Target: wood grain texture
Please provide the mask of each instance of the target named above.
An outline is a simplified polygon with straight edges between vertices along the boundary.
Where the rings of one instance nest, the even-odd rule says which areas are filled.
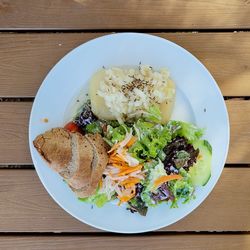
[[[229,2],[225,0],[199,1],[191,0],[187,1],[183,0],[176,1],[172,0],[156,0],[158,1],[146,0],[142,1],[136,0],[129,0],[125,1],[121,0],[116,1],[112,0],[99,1],[91,0],[48,0],[38,1],[34,4],[33,0],[20,0],[16,1],[10,0],[3,0],[0,4],[0,28],[5,29],[84,29],[160,29],[175,29],[238,28],[250,28],[250,6],[248,0],[232,0]]]
[[[24,102],[16,102],[12,103],[4,102],[0,102],[0,120],[1,124],[0,137],[0,164],[32,164],[28,146],[28,121],[32,103]],[[250,156],[249,152],[250,142],[250,116],[248,115],[250,112],[250,100],[237,100],[231,99],[226,102],[228,109],[231,126],[231,133],[230,148],[227,163],[250,163]],[[41,113],[41,122],[43,117]]]
[[[0,102],[0,121],[1,125],[0,136],[0,164],[12,164],[19,162],[20,164],[31,163],[31,160],[28,143],[28,132],[29,116],[31,108],[32,103],[14,103]]]
[[[22,34],[0,33],[0,97],[8,96],[19,97],[33,97],[36,93],[47,73],[59,59],[72,49],[79,45],[96,37],[103,35],[105,33],[56,33],[50,34],[46,33],[30,34]],[[179,44],[192,53],[206,66],[215,78],[224,96],[250,96],[250,63],[249,59],[250,55],[250,33],[246,32],[240,32],[238,33],[157,33],[156,35],[163,37]]]
[[[2,169],[0,172],[0,232],[93,232],[97,232],[98,230],[80,222],[75,219],[68,214],[55,203],[45,190],[37,176],[35,170],[16,170]],[[250,168],[243,169],[239,168],[225,168],[220,179],[215,188],[206,200],[194,211],[184,219],[168,227],[161,229],[161,231],[176,231],[180,232],[199,231],[250,231],[250,220],[249,216],[250,206]]]
[[[227,162],[232,163],[250,163],[250,128],[249,130],[250,124],[250,100],[245,102],[241,100],[232,99],[232,100],[226,102],[228,110],[231,130],[230,133],[230,144]]]
[[[45,250],[43,249],[52,250],[75,250],[79,249],[90,250],[109,250],[113,249],[128,250],[135,250],[139,249],[150,250],[170,250],[174,249],[179,250],[179,249],[186,250],[190,249],[195,250],[234,250],[238,249],[243,250],[249,250],[250,244],[250,235],[229,235],[223,234],[221,235],[166,235],[128,236],[126,237],[117,235],[109,236],[52,236],[48,237],[38,236],[5,236],[1,237],[1,247],[6,250]]]

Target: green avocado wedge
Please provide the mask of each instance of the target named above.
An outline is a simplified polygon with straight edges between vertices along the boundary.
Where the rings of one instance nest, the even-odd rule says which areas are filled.
[[[203,186],[206,185],[209,180],[211,176],[211,170],[212,152],[212,148],[208,141],[204,140],[198,140],[193,143],[193,145],[195,149],[199,148],[199,155],[196,163],[190,168],[189,173],[190,174],[193,185],[199,186]]]

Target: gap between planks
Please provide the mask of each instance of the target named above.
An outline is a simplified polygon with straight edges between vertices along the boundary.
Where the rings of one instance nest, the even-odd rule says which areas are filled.
[[[3,169],[10,169],[8,170],[17,169],[21,169],[19,170],[26,169],[35,169],[34,165],[32,164],[14,165],[9,165],[11,164],[6,165],[0,164],[0,172]],[[250,168],[250,164],[225,164],[224,168]]]
[[[240,29],[231,28],[225,29],[217,28],[219,29],[213,28],[215,29],[146,29],[148,28],[142,29],[89,29],[40,29],[36,28],[32,29],[14,28],[5,28],[7,29],[0,28],[0,34],[2,33],[19,34],[25,34],[29,33],[33,34],[48,33],[97,33],[103,33],[107,32],[112,33],[128,33],[126,32],[133,33],[133,32],[140,33],[150,33],[154,34],[161,33],[239,33],[250,32],[250,28]]]
[[[158,236],[167,235],[165,236],[177,235],[181,236],[182,235],[192,235],[196,236],[207,235],[207,236],[212,235],[250,235],[250,231],[196,231],[188,231],[184,232],[176,231],[154,231],[142,233],[130,234],[125,234],[108,232],[104,231],[88,232],[9,232],[5,231],[7,232],[0,232],[0,239],[2,236],[19,237],[17,236],[26,237],[36,236],[43,237],[76,237],[89,236],[87,237],[103,236],[110,237],[108,236],[116,237],[120,237],[122,234],[122,237],[133,237],[154,236]]]

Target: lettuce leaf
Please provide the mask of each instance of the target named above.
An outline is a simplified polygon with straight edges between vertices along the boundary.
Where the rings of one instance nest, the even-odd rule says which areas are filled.
[[[175,198],[173,202],[172,203],[171,207],[178,207],[177,204],[178,200],[182,200],[182,203],[188,203],[190,200],[195,198],[193,194],[194,192],[194,187],[192,183],[191,178],[187,171],[186,171],[182,168],[181,170],[180,168],[180,173],[183,177],[182,179],[170,181],[168,184],[170,189],[172,193]]]
[[[102,133],[102,129],[101,125],[99,121],[96,121],[92,123],[85,126],[85,130],[87,133],[91,133],[93,134],[97,133],[101,134]]]
[[[147,173],[145,180],[143,180],[142,185],[146,188],[142,191],[141,196],[142,200],[144,201],[147,206],[151,206],[152,207],[156,206],[156,202],[152,199],[152,191],[156,191],[154,189],[154,184],[155,180],[162,176],[166,175],[166,171],[165,171],[163,163],[159,160],[158,161],[154,160],[156,161],[149,162],[144,165],[145,169],[148,170]]]
[[[156,158],[158,155],[166,145],[171,139],[171,135],[169,130],[167,126],[163,126],[159,124],[156,125],[146,121],[138,120],[134,125],[134,130],[135,130],[139,140],[131,147],[129,151],[135,158],[143,160],[148,160],[154,158]]]
[[[130,209],[132,211],[137,211],[140,215],[145,216],[146,216],[148,209],[148,208],[145,203],[141,198],[142,197],[135,197],[129,201],[128,204],[128,209]]]
[[[127,126],[124,124],[120,125],[116,127],[113,127],[110,125],[107,126],[107,132],[105,137],[106,137],[108,141],[109,141],[113,144],[117,143],[123,140],[124,139],[126,134],[128,130]]]
[[[148,111],[144,113],[144,115],[145,119],[151,122],[157,123],[161,123],[162,117],[162,115],[160,109],[158,105],[153,105],[149,107]]]
[[[179,121],[169,121],[167,124],[167,126],[170,131],[172,135],[172,138],[174,138],[177,136],[181,136],[186,138],[189,142],[189,143],[193,143],[194,141],[198,140],[202,137],[204,133],[204,129],[201,129],[190,123]]]
[[[80,201],[89,203],[94,204],[98,207],[99,207],[99,208],[104,206],[109,200],[106,194],[104,193],[99,193],[97,190],[96,194],[93,195],[89,197],[83,198],[78,198],[79,201],[80,199]]]

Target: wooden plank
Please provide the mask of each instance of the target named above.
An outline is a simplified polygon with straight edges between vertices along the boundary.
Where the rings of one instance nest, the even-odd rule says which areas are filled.
[[[35,170],[27,170],[1,169],[0,174],[0,232],[93,232],[100,231],[78,221],[65,212],[52,200],[43,187],[36,174]],[[161,231],[176,231],[180,232],[199,231],[250,231],[250,220],[249,216],[250,206],[250,168],[225,168],[219,181],[213,191],[202,205],[184,219],[168,227],[161,229]]]
[[[28,146],[28,123],[29,115],[32,103],[26,102],[16,102],[12,103],[4,102],[0,102],[0,120],[1,124],[0,137],[0,164],[32,164]],[[231,135],[230,148],[227,163],[250,163],[250,156],[249,152],[250,142],[250,116],[248,115],[250,112],[250,100],[236,100],[233,99],[226,101],[230,118],[231,126]]]
[[[151,250],[151,249],[158,250],[166,250],[179,249],[188,250],[186,249],[199,250],[201,249],[206,250],[236,250],[234,249],[247,250],[250,248],[250,235],[229,235],[224,234],[220,235],[149,235],[127,236],[127,237],[115,235],[111,236],[43,236],[5,236],[1,237],[1,246],[6,250],[39,250],[48,249],[53,250],[61,249],[59,250],[70,249],[75,250],[79,249],[92,250],[118,249],[123,250],[134,250],[138,249]]]
[[[250,163],[250,156],[249,152],[250,144],[250,131],[249,127],[250,123],[250,100],[246,101],[238,100],[231,99],[231,100],[226,101],[227,106],[229,115],[231,132],[230,130],[230,144],[228,156],[227,161],[229,163]]]
[[[29,164],[32,162],[29,150],[28,141],[28,132],[29,116],[31,108],[32,103],[27,103],[23,102],[19,103],[12,103],[2,102],[0,105],[0,121],[1,125],[0,136],[1,140],[0,141],[0,164],[14,164],[18,162],[21,164]]]
[[[120,0],[116,1],[108,0],[103,1],[85,0],[57,0],[51,1],[47,0],[39,1],[25,0],[14,1],[6,0],[1,2],[0,9],[1,13],[0,18],[0,28],[5,29],[103,29],[180,29],[235,28],[250,28],[250,14],[249,1],[245,0],[243,1],[231,0],[229,4],[226,0],[199,1],[191,0],[187,1],[183,0],[177,1],[170,0],[146,1],[131,0],[127,1]]]
[[[54,65],[57,61],[73,48],[93,38],[103,35],[105,33],[56,33],[50,34],[46,33],[30,34],[20,34],[0,33],[0,97],[8,96],[21,97],[34,97],[42,81],[48,72]],[[201,60],[210,71],[217,81],[222,91],[225,96],[250,96],[250,64],[249,60],[250,54],[250,33],[246,32],[241,32],[237,33],[159,33],[155,34],[177,43],[188,50]]]

